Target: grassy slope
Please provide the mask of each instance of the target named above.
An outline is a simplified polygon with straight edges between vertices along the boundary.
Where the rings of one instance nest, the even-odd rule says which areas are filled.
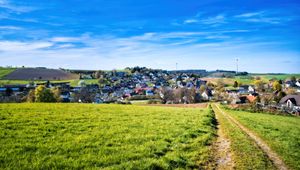
[[[15,84],[27,84],[31,82],[32,81],[24,80],[0,80],[0,85]],[[54,83],[57,82],[70,82],[70,85],[73,86],[78,86],[78,84],[80,80],[62,80],[58,81],[50,81]],[[86,84],[99,84],[97,79],[86,79],[84,80]],[[46,81],[33,81],[36,83],[43,83]]]
[[[209,162],[211,154],[210,146],[215,137],[214,116],[209,109],[193,109],[138,106],[106,105],[78,104],[0,104],[0,168],[25,169],[50,169],[48,168],[61,169],[65,168],[72,169],[80,169],[84,168],[93,169],[105,168],[112,169],[138,168],[143,169],[159,168],[170,169],[180,168],[184,169],[191,168],[204,167]]]
[[[233,78],[204,78],[203,79],[215,84],[217,84],[217,83],[219,80],[220,79],[228,86],[232,86],[234,84],[234,80],[235,81],[242,83],[242,85],[254,85],[254,79],[251,79],[251,75],[253,77],[261,77],[262,80],[266,82],[270,82],[268,81],[273,78],[280,80],[278,79],[285,80],[289,79],[293,76],[294,76],[298,79],[300,79],[300,74],[273,74],[275,75],[267,74],[249,74],[249,76],[237,76]]]
[[[256,75],[262,77],[264,79],[269,80],[273,78],[277,79],[280,80],[278,79],[284,80],[289,79],[293,76],[294,76],[298,79],[300,78],[300,74],[280,74],[276,75],[275,73],[275,75],[269,74],[264,74],[260,75]]]
[[[287,165],[293,169],[300,169],[300,150],[299,152],[300,144],[300,117],[294,117],[274,115],[255,113],[251,113],[243,111],[234,111],[228,110],[227,112],[229,113],[243,124],[258,134],[261,138],[265,140],[273,150],[279,154]]]
[[[15,68],[4,68],[0,67],[0,79],[2,79],[2,78],[15,70]]]
[[[213,106],[215,111],[216,111],[219,116],[219,121],[221,128],[223,128],[225,134],[231,142],[230,146],[233,154],[233,158],[235,166],[235,169],[242,169],[240,170],[249,169],[275,169],[275,168],[265,154],[258,147],[253,140],[252,140],[237,126],[226,119],[218,110],[215,106]]]

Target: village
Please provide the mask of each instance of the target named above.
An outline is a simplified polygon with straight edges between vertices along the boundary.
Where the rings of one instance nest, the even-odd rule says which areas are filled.
[[[184,104],[199,103],[215,101],[230,105],[236,108],[249,108],[253,110],[265,110],[271,112],[289,113],[299,115],[300,109],[300,80],[294,77],[284,80],[271,79],[266,82],[259,77],[250,77],[254,83],[246,84],[236,81],[232,84],[224,83],[224,79],[234,77],[237,73],[229,71],[216,71],[213,78],[208,79],[205,70],[169,71],[145,68],[146,67],[134,67],[119,71],[114,70],[110,71],[100,71],[64,70],[65,71],[78,74],[80,80],[76,86],[71,85],[69,81],[55,81],[49,80],[37,83],[33,81],[27,84],[8,84],[0,86],[0,102],[67,102],[90,103],[109,103],[130,104],[136,102],[142,101],[148,104]],[[55,97],[45,97],[37,100],[37,88],[44,89],[48,89],[49,94],[53,94]],[[87,83],[89,80],[96,80],[97,83]],[[249,73],[243,73],[244,77]]]

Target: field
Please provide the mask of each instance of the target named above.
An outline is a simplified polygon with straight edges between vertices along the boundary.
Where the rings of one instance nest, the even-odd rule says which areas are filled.
[[[13,85],[28,84],[33,81],[25,80],[0,80],[0,86],[3,85],[9,85],[7,84]],[[69,82],[71,86],[77,86],[79,85],[79,81],[82,81],[78,79],[74,79],[76,80],[65,80],[57,81],[59,80],[54,81],[50,81],[51,83],[68,82]],[[83,80],[85,83],[86,84],[99,84],[97,79],[83,79]],[[37,83],[45,83],[46,81],[35,80],[34,82]]]
[[[300,74],[259,74],[255,75],[255,74],[252,76],[258,76],[265,80],[269,80],[273,78],[276,79],[286,80],[292,78],[290,77],[294,76],[298,79],[300,79]]]
[[[133,168],[144,169],[176,169],[207,168],[212,156],[211,144],[215,139],[216,134],[214,114],[207,108],[181,108],[123,105],[66,104],[0,104],[0,169],[91,169],[129,169]]]
[[[251,113],[243,111],[226,110],[227,114],[228,113],[248,128],[255,132],[259,136],[276,152],[291,169],[300,169],[300,150],[299,152],[300,144],[300,117],[284,116],[267,114],[259,113]]]
[[[63,80],[78,79],[79,77],[79,75],[69,73],[62,70],[56,69],[37,68],[19,68],[14,71],[6,75],[5,78],[7,80]]]
[[[15,68],[4,68],[0,67],[0,79],[1,79],[5,76],[9,74],[14,71],[15,71]]]
[[[249,76],[236,76],[232,78],[214,78],[208,77],[202,78],[202,79],[212,83],[217,84],[218,82],[218,81],[222,80],[223,83],[228,86],[233,86],[234,82],[236,81],[242,84],[243,85],[254,85],[255,77],[260,77],[261,79],[262,80],[267,83],[271,79],[283,80],[287,80],[294,76],[298,79],[300,79],[300,74],[249,74]]]
[[[230,151],[232,154],[232,158],[231,158],[234,165],[234,169],[276,169],[272,163],[261,149],[257,146],[256,146],[255,142],[250,139],[248,135],[243,132],[239,127],[230,121],[223,115],[220,112],[217,108],[213,105],[214,110],[218,116],[218,122],[219,122],[221,127],[220,127],[227,138],[229,139],[230,143]],[[229,169],[233,169],[231,168],[226,168]]]

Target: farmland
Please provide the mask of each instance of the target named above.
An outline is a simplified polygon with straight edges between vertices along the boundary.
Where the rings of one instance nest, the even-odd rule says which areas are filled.
[[[214,114],[207,108],[183,108],[161,107],[113,105],[71,104],[0,104],[0,168],[13,169],[80,169],[84,168],[91,169],[120,169],[129,168],[150,169],[161,168],[165,169],[184,168],[182,169],[192,168],[207,167],[211,159],[212,153],[210,147],[216,135]]]
[[[0,67],[0,79],[1,79],[12,72],[15,71],[15,68],[6,68]]]
[[[56,69],[37,68],[19,68],[14,71],[10,73],[5,76],[5,79],[10,80],[63,80],[78,79],[79,77],[78,75],[69,73],[62,70]]]

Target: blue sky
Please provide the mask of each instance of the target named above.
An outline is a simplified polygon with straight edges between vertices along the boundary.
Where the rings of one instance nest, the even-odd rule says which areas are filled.
[[[49,1],[37,0],[0,0],[0,66],[44,66],[52,68],[109,69],[116,69],[135,66],[144,66],[148,67],[173,70],[178,62],[178,69],[202,69],[213,70],[218,69],[235,70],[235,61],[238,57],[240,70],[251,72],[271,72],[300,73],[300,0],[294,0],[246,0],[235,1],[215,0],[187,0],[183,1],[171,0],[84,0],[53,0]]]

